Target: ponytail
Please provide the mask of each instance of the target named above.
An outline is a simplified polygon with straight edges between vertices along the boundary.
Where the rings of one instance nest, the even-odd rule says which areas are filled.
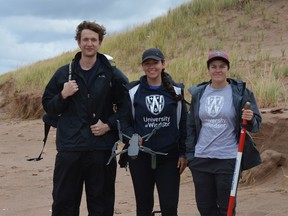
[[[163,70],[161,73],[161,75],[162,81],[165,86],[172,96],[173,96],[174,100],[179,101],[184,99],[183,95],[181,94],[176,94],[175,90],[169,78],[169,75]]]

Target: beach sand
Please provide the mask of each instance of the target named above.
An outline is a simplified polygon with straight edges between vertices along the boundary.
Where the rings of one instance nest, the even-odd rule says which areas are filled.
[[[0,211],[0,216],[33,216],[38,215],[42,216],[51,215],[52,193],[52,180],[55,156],[56,155],[55,144],[55,135],[56,129],[52,128],[50,132],[43,156],[43,159],[37,162],[26,160],[29,158],[38,156],[42,147],[44,134],[43,123],[41,119],[33,120],[20,120],[2,119],[0,125]],[[288,215],[288,168],[287,164],[288,146],[288,114],[287,110],[281,110],[277,112],[273,112],[273,110],[264,110],[262,114],[263,122],[260,133],[255,134],[255,140],[263,161],[261,165],[243,173],[241,181],[239,185],[237,197],[237,215],[242,216],[284,216]],[[131,180],[130,173],[121,167],[117,169],[116,189],[115,215],[135,216],[135,204],[134,193]],[[179,209],[179,216],[195,216],[199,215],[194,196],[194,186],[190,171],[187,167],[181,178]],[[81,215],[87,215],[85,199],[84,193],[81,205]],[[159,210],[159,203],[157,197],[155,200],[155,210]],[[154,196],[158,197],[156,191]]]

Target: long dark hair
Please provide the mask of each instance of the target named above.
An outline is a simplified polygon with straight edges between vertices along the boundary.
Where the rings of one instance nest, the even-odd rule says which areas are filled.
[[[174,100],[179,101],[184,99],[183,95],[181,94],[176,94],[175,90],[172,84],[170,77],[170,75],[163,70],[161,73],[161,75],[162,81],[165,86],[172,96],[173,96]]]

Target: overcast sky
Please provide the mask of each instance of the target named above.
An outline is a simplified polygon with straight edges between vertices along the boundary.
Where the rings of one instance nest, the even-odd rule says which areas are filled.
[[[53,57],[67,51],[75,50],[77,46],[74,36],[76,27],[81,21],[86,20],[95,21],[105,26],[108,34],[110,34],[131,28],[157,17],[166,14],[169,9],[172,9],[191,0],[105,0],[9,0],[0,0],[0,74],[31,64],[37,61]]]

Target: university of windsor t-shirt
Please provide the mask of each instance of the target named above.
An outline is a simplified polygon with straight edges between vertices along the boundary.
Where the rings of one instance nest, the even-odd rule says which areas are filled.
[[[220,89],[216,89],[208,85],[205,90],[200,100],[199,116],[202,122],[202,126],[197,143],[195,149],[195,157],[204,158],[231,159],[236,157],[238,148],[235,130],[235,109],[233,105],[232,94],[232,89],[230,85]]]

